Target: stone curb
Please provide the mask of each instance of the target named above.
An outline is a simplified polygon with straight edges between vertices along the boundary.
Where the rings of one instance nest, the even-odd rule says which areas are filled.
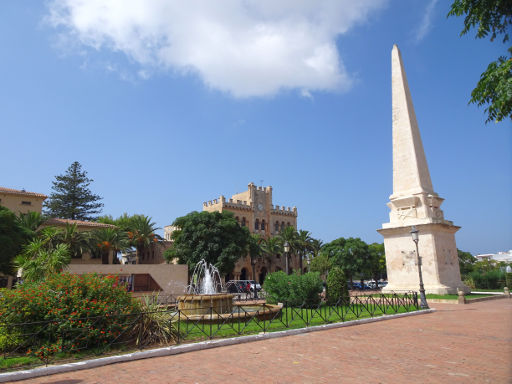
[[[213,340],[189,344],[185,344],[126,354],[82,361],[73,363],[34,368],[34,369],[4,373],[0,374],[0,383],[22,380],[56,374],[99,367],[106,365],[155,357],[160,357],[220,347],[288,336],[350,326],[394,319],[404,317],[433,313],[437,309],[426,309],[417,311],[355,320],[345,322],[328,324],[303,328],[294,329],[223,339]]]

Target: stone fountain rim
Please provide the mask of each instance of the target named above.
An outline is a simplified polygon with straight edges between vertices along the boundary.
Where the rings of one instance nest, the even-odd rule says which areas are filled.
[[[195,300],[202,300],[210,298],[232,298],[235,296],[234,294],[226,293],[203,294],[189,293],[191,294],[184,294],[176,297],[179,302],[180,300],[184,301]]]

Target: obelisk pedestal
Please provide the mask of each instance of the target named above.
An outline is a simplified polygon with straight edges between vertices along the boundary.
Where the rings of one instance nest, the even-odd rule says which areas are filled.
[[[458,289],[468,293],[470,289],[461,282],[455,237],[455,233],[459,228],[450,221],[444,219],[444,214],[440,207],[444,199],[441,198],[434,192],[417,122],[401,55],[395,44],[392,51],[392,106],[393,128],[393,193],[388,204],[390,211],[390,221],[377,231],[384,237],[388,284],[382,291],[419,291],[419,281],[416,251],[410,232],[413,225],[419,230],[418,250],[422,261],[423,280],[426,293],[445,294],[456,294]]]

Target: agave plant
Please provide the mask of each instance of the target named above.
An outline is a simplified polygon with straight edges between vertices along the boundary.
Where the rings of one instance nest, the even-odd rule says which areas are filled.
[[[140,346],[156,344],[166,344],[178,339],[178,333],[171,320],[169,311],[162,309],[158,303],[158,294],[151,296],[144,296],[141,305],[141,311],[140,315],[132,329],[132,333],[135,337],[136,345]]]

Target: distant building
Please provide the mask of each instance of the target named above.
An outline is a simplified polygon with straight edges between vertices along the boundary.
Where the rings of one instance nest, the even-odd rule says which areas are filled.
[[[272,187],[258,187],[254,183],[250,183],[246,192],[238,193],[227,199],[222,195],[217,199],[203,203],[203,211],[212,212],[232,212],[239,225],[247,227],[250,233],[258,234],[265,238],[276,236],[286,227],[290,226],[297,229],[297,208],[273,205],[272,196]],[[278,254],[269,258],[261,257],[256,261],[255,270],[256,281],[263,283],[266,274],[280,270],[285,270],[285,258]],[[250,257],[248,255],[238,260],[233,271],[226,276],[226,281],[232,279],[238,280],[253,279],[253,268]],[[292,256],[289,271],[295,270],[300,268],[299,258]],[[164,239],[169,240],[172,233],[177,228],[167,225],[164,229]]]
[[[506,252],[500,252],[493,254],[480,254],[475,256],[479,262],[480,261],[486,260],[500,262],[512,263],[512,250],[510,250]]]
[[[45,195],[40,193],[24,191],[24,189],[20,190],[13,189],[2,187],[0,187],[0,205],[7,208],[16,214],[32,212],[42,212],[42,207],[43,201],[48,197]]]

